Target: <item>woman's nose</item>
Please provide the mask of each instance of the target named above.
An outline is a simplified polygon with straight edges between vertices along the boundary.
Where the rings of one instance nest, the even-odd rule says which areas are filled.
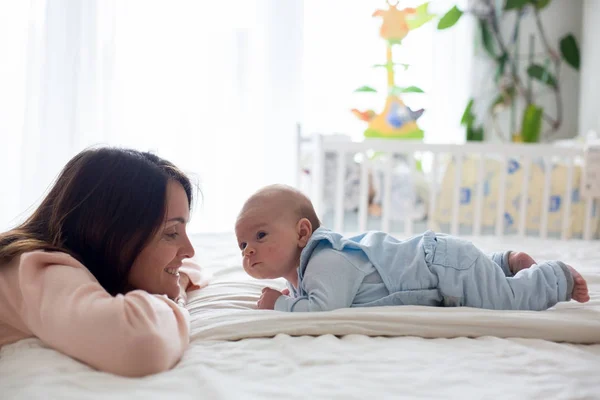
[[[186,239],[184,244],[181,248],[179,253],[183,255],[183,258],[191,258],[195,255],[195,251],[193,246],[190,240],[186,234]]]

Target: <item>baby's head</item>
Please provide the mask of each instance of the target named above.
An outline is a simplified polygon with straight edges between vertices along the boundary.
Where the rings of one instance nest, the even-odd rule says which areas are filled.
[[[320,225],[311,201],[299,191],[291,187],[283,185],[271,185],[260,190],[251,196],[245,203],[237,219],[235,229],[238,244],[242,252],[244,270],[251,276],[258,279],[273,279],[282,277],[286,278],[295,276],[301,252],[307,243],[312,234]]]

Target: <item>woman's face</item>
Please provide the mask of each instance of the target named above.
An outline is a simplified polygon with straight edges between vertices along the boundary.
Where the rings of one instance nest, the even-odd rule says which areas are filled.
[[[194,257],[194,250],[186,232],[186,228],[189,217],[189,205],[187,196],[181,184],[175,181],[169,181],[166,193],[166,217],[163,225],[137,257],[134,262],[129,274],[129,285],[135,289],[141,289],[153,294],[164,294],[174,300],[179,294],[179,269],[183,259]]]

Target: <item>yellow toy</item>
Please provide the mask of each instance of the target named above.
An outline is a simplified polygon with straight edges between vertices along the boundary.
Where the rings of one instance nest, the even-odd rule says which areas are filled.
[[[382,17],[382,24],[380,30],[380,35],[387,43],[387,61],[385,65],[387,72],[387,97],[383,112],[376,114],[373,110],[360,111],[356,109],[351,110],[357,118],[369,123],[364,135],[368,137],[415,139],[423,139],[423,132],[418,126],[416,122],[424,110],[413,111],[406,105],[398,95],[402,93],[423,93],[420,89],[414,86],[403,88],[396,86],[395,81],[393,55],[393,46],[400,44],[410,31],[417,28],[433,18],[427,11],[427,3],[415,8],[407,8],[400,10],[396,7],[398,3],[392,4],[387,0],[388,10],[376,10],[372,17]],[[356,91],[363,92],[375,92],[373,88],[363,87]]]

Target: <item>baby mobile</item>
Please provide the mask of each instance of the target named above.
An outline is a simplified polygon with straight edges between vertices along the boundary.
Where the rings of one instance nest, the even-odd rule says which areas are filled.
[[[375,67],[385,67],[387,74],[387,96],[384,108],[380,114],[376,114],[373,110],[360,111],[356,109],[352,109],[353,114],[363,121],[368,122],[368,126],[364,133],[364,137],[414,139],[422,139],[424,135],[422,130],[418,126],[416,121],[420,118],[424,110],[413,111],[403,101],[399,95],[407,93],[424,93],[421,89],[415,86],[401,87],[396,85],[394,66],[399,65],[407,69],[408,65],[394,63],[393,54],[395,48],[399,47],[409,32],[421,26],[432,19],[434,15],[428,13],[428,2],[414,8],[397,9],[399,1],[393,2],[388,1],[386,10],[377,10],[373,13],[373,17],[382,17],[382,22],[379,36],[386,41],[387,54],[386,63]],[[364,86],[356,90],[356,92],[377,92],[372,87]]]

